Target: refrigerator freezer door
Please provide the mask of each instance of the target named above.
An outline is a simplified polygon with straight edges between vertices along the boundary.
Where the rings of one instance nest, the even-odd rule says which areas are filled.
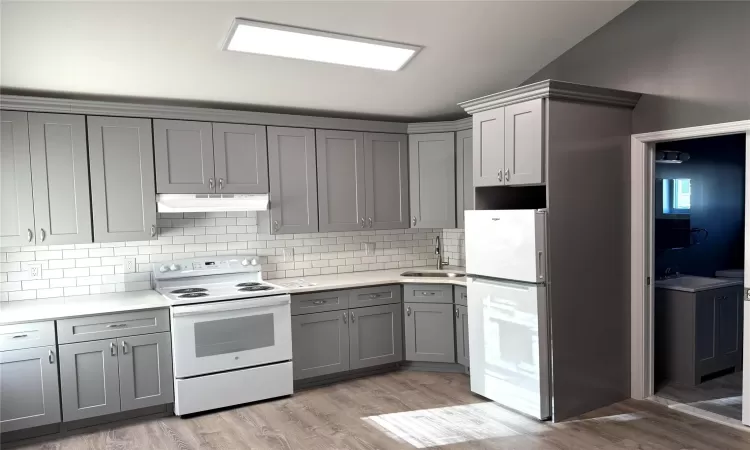
[[[545,286],[474,278],[470,277],[467,284],[468,300],[468,319],[471,374],[470,385],[473,392],[507,407],[541,420],[549,418],[551,414],[550,385],[549,329]]]
[[[546,212],[538,210],[478,210],[465,212],[466,270],[468,274],[490,278],[520,281],[530,283],[542,283],[546,281]]]

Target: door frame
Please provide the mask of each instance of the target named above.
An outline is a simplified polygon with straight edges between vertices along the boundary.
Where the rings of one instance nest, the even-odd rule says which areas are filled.
[[[750,155],[750,120],[631,135],[631,185],[630,189],[631,229],[631,398],[644,399],[654,395],[653,365],[654,333],[653,283],[647,280],[654,280],[653,255],[653,233],[654,151],[656,143],[660,142],[746,133],[746,152]],[[750,303],[745,303],[744,338],[744,360],[750,368]],[[745,197],[745,217],[750,219],[750,176],[746,176]],[[750,426],[750,401],[743,401],[743,423]],[[750,267],[750,239],[745,240],[745,266]],[[743,386],[750,386],[750,370],[745,370],[743,380]],[[750,220],[745,221],[745,235],[750,237]],[[746,174],[750,175],[750,157],[746,157]],[[747,274],[743,285],[750,286]],[[750,397],[750,389],[742,395]]]

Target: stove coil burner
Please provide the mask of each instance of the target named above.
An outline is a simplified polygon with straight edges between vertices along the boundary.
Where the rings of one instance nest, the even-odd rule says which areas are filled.
[[[269,286],[265,286],[259,285],[257,286],[253,286],[243,287],[239,289],[239,291],[248,292],[261,291],[272,290],[273,288]]]
[[[244,282],[236,285],[235,287],[247,287],[260,286],[260,283],[256,282]]]
[[[194,293],[207,292],[207,289],[203,288],[181,288],[183,289],[178,289],[170,292],[170,293],[175,294],[187,294]]]
[[[187,293],[180,295],[179,294],[179,298],[196,298],[208,296],[209,294],[205,292],[194,292],[192,293]]]

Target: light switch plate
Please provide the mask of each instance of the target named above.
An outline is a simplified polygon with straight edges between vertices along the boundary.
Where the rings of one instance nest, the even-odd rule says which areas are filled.
[[[31,280],[41,280],[42,278],[42,265],[40,264],[30,264],[26,267],[28,267],[28,275]]]
[[[134,257],[125,257],[123,263],[124,268],[123,271],[125,273],[135,273],[137,269],[136,258]]]

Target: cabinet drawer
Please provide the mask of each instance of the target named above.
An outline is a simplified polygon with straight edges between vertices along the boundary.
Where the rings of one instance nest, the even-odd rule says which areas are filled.
[[[449,285],[423,284],[404,284],[404,302],[435,303],[453,303],[453,286]]]
[[[57,331],[60,344],[89,341],[101,339],[110,339],[120,337],[169,331],[169,312],[166,308],[113,314],[82,317],[57,321]]]
[[[13,350],[55,345],[55,329],[53,320],[44,322],[34,322],[0,326],[0,351]]]
[[[467,301],[467,288],[464,286],[454,286],[454,300],[455,304],[459,305],[468,306]]]
[[[291,315],[297,315],[329,311],[339,310],[348,308],[349,302],[349,290],[339,290],[333,291],[318,292],[306,294],[292,295],[291,300]]]
[[[379,286],[350,290],[349,308],[353,308],[398,303],[401,303],[401,285],[383,285]]]

